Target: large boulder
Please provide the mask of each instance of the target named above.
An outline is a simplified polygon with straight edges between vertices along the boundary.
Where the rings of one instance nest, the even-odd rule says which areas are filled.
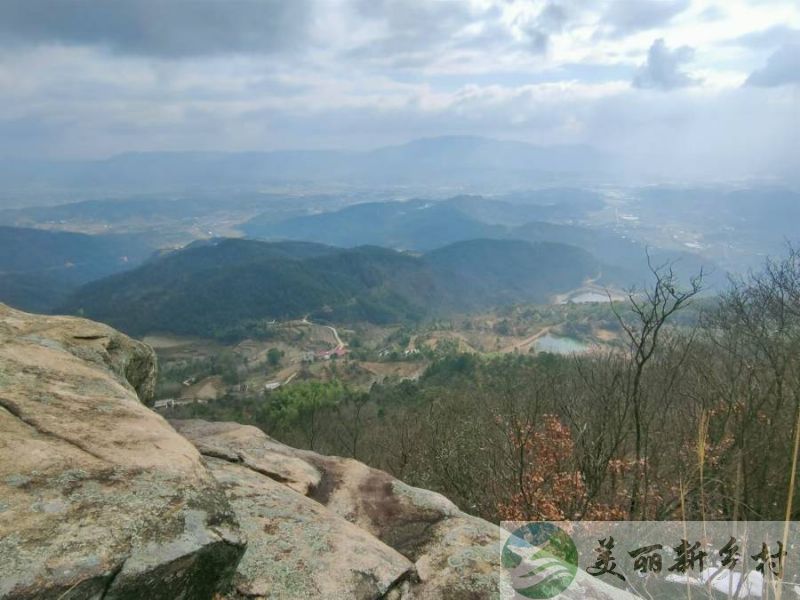
[[[308,495],[319,486],[322,475],[318,469],[305,460],[296,456],[298,451],[270,438],[258,428],[229,422],[208,422],[201,420],[181,420],[172,422],[177,431],[189,439],[204,456],[219,458],[232,463],[241,463],[252,470],[284,484],[290,488],[304,495]]]
[[[292,455],[293,449],[271,439],[257,428],[233,423],[214,423],[197,420],[172,421],[178,431],[189,438],[207,458],[208,465],[225,490],[249,541],[246,552],[238,567],[233,598],[319,598],[342,599],[382,597],[405,581],[415,577],[414,567],[411,561],[363,529],[343,518],[308,496],[320,485],[321,474],[315,467],[301,458]]]
[[[509,534],[497,526],[464,513],[442,495],[411,486],[355,460],[322,455],[292,448],[276,441],[255,427],[229,423],[212,423],[199,420],[176,420],[171,423],[206,455],[214,473],[223,484],[248,535],[249,545],[236,576],[239,594],[283,598],[319,597],[323,598],[452,599],[483,599],[513,596],[507,571],[501,565],[502,548]],[[623,600],[633,597],[579,572],[574,585],[559,597],[571,599]],[[323,551],[309,551],[315,539]],[[315,591],[309,596],[292,590]]]
[[[245,547],[227,498],[200,458],[199,452],[164,420],[141,402],[152,397],[157,366],[151,349],[103,325],[77,318],[28,315],[0,304],[0,599],[151,598],[209,598],[227,587]]]
[[[413,575],[413,566],[410,561],[363,530],[330,512],[314,501],[244,465],[210,457],[209,462],[212,471],[226,491],[249,542],[245,555],[239,565],[232,598],[285,598],[364,599],[381,597],[403,580]]]

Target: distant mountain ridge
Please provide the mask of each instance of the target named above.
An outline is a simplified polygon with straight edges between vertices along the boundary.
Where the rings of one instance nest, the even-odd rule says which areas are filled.
[[[405,144],[366,151],[322,150],[250,152],[141,152],[120,154],[107,159],[76,161],[8,160],[0,161],[0,190],[46,189],[50,188],[83,189],[97,188],[151,190],[197,189],[232,186],[238,188],[272,184],[327,182],[384,186],[391,185],[425,184],[461,186],[468,184],[488,184],[506,187],[521,184],[541,184],[543,175],[562,174],[576,178],[608,174],[615,170],[614,159],[590,146],[539,146],[517,141],[508,141],[472,136],[445,136],[414,140]]]
[[[545,188],[491,198],[464,195],[442,200],[418,200],[361,203],[330,211],[281,219],[266,214],[256,217],[238,227],[250,237],[265,240],[295,240],[314,241],[344,247],[352,247],[367,244],[386,246],[397,249],[425,252],[450,244],[483,238],[502,240],[520,240],[532,243],[558,243],[581,248],[604,264],[602,282],[624,286],[642,285],[650,276],[647,264],[648,250],[655,263],[673,262],[681,277],[690,277],[704,265],[706,273],[716,273],[708,282],[717,285],[725,283],[725,273],[715,268],[713,261],[684,250],[648,247],[610,228],[585,226],[574,223],[592,222],[594,212],[604,209],[605,204],[600,193],[576,188]]]
[[[288,319],[309,316],[321,320],[390,323],[418,320],[432,315],[516,302],[546,302],[550,296],[578,287],[588,277],[596,276],[600,263],[584,250],[560,244],[536,244],[507,240],[475,240],[450,246],[419,256],[373,246],[342,249],[317,244],[292,242],[274,243],[232,239],[198,243],[154,259],[136,269],[87,284],[77,291],[59,310],[82,314],[112,324],[135,335],[158,331],[197,335],[244,336],[250,323],[265,319]]]
[[[357,204],[335,211],[296,217],[276,223],[270,216],[254,218],[240,227],[250,237],[270,239],[314,240],[337,246],[348,247],[363,245],[379,245],[397,249],[428,250],[458,241],[484,237],[502,237],[502,228],[485,223],[473,218],[455,206],[444,202],[435,202],[424,200],[412,200],[403,202],[374,202]]]
[[[605,204],[600,194],[580,189],[565,188],[535,190],[497,199],[471,195],[456,196],[445,200],[415,199],[403,201],[368,202],[351,205],[335,210],[279,219],[269,212],[256,216],[239,227],[249,237],[268,240],[312,240],[337,246],[348,247],[369,244],[401,249],[425,251],[455,242],[479,238],[514,238],[513,229],[524,223],[552,219],[572,221],[585,219],[594,211],[601,210]]]

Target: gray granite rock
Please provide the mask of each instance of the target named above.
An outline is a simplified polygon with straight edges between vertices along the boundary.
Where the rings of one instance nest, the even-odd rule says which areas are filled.
[[[197,450],[158,415],[147,408],[136,395],[152,396],[156,367],[152,350],[103,325],[76,318],[30,315],[0,305],[0,564],[0,598],[18,599],[37,598],[71,599],[86,598],[208,598],[227,587],[245,547],[236,520],[223,491],[203,463]]]

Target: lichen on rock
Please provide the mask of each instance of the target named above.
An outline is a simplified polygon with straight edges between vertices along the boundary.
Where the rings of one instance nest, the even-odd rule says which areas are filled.
[[[146,398],[152,394],[156,365],[151,349],[107,327],[82,319],[30,315],[0,305],[0,495],[3,505],[0,515],[0,598],[207,598],[227,587],[245,546],[234,515],[221,488],[204,465],[197,450],[140,401],[136,390]]]

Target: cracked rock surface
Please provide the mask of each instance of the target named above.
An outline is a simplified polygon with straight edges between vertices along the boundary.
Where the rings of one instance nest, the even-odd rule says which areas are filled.
[[[245,545],[225,494],[201,460],[199,452],[164,420],[141,402],[150,400],[157,370],[153,350],[103,325],[82,319],[33,315],[0,306],[0,598],[18,599],[139,598],[211,598],[232,576]]]

